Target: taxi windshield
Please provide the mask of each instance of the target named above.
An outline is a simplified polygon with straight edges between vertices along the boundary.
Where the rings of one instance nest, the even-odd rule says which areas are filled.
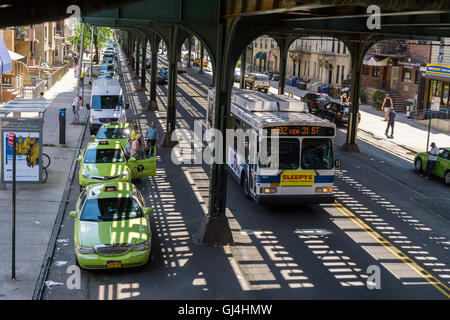
[[[105,199],[91,199],[87,200],[80,217],[80,221],[90,221],[99,222],[116,221],[132,219],[144,217],[141,207],[135,199],[131,198],[107,198]]]
[[[84,163],[120,163],[125,161],[125,157],[121,149],[88,149],[88,151],[87,151],[84,159]]]
[[[114,109],[119,108],[123,106],[123,101],[121,96],[119,95],[105,95],[101,96],[93,96],[92,99],[92,109]]]
[[[100,128],[97,135],[97,139],[126,139],[130,138],[131,134],[129,128],[106,128],[102,127],[104,128]]]

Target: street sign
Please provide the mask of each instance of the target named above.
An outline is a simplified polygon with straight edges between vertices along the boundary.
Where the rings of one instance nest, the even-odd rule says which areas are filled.
[[[41,183],[42,159],[42,129],[39,123],[41,119],[27,119],[1,118],[1,139],[2,143],[1,154],[1,177],[2,183],[11,183],[13,179],[13,143],[16,142],[16,181],[19,183]]]

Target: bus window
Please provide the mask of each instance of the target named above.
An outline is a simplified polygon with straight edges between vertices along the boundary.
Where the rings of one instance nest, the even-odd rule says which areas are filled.
[[[302,146],[302,161],[301,165],[302,169],[332,169],[334,165],[333,156],[332,143],[331,139],[303,139]]]
[[[279,169],[284,170],[296,169],[299,167],[300,149],[300,144],[298,139],[294,138],[279,138]]]

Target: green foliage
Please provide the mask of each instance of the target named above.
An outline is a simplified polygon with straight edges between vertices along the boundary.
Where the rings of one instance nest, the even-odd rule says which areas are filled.
[[[373,94],[372,98],[373,102],[376,107],[381,107],[381,105],[386,95],[386,93],[385,92],[380,90],[376,90]]]
[[[113,33],[111,28],[105,27],[94,27],[94,46],[101,48],[105,46],[108,42],[110,37]],[[75,46],[79,48],[81,40],[82,26],[80,22],[76,27],[75,31],[73,36],[67,37],[67,40]],[[84,38],[83,47],[86,48],[90,47],[91,41],[91,30],[92,26],[88,24],[85,24],[84,34]]]

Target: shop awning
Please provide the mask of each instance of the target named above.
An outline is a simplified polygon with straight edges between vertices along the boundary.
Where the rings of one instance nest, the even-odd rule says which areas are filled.
[[[411,57],[405,57],[401,59],[398,60],[398,65],[404,67],[404,68],[415,69],[421,69],[419,68],[424,67],[428,64],[422,58],[414,56],[409,56]]]
[[[0,74],[4,74],[12,70],[12,62],[10,57],[9,52],[3,40],[2,35],[0,35]]]
[[[371,55],[366,55],[364,58],[363,64],[371,66],[387,66],[390,59],[389,57],[383,57]]]

